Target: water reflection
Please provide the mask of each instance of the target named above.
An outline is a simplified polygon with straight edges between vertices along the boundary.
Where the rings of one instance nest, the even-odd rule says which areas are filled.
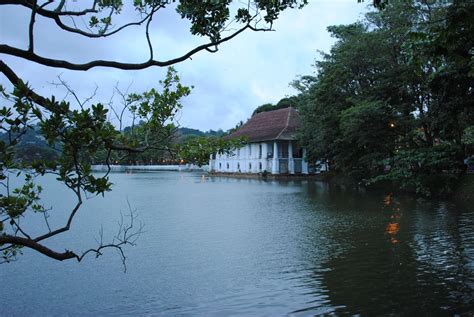
[[[391,244],[397,244],[399,241],[397,235],[400,229],[400,220],[402,216],[400,206],[400,202],[393,199],[393,194],[391,193],[384,197],[383,204],[385,209],[390,215],[390,220],[385,230],[386,234],[390,237]]]
[[[466,245],[466,240],[472,241],[474,228],[471,223],[467,236],[459,231],[466,232],[466,221],[459,218],[472,218],[472,214],[458,214],[455,205],[445,203],[415,202],[410,198],[396,198],[390,193],[380,199],[381,203],[378,208],[372,204],[374,197],[356,195],[357,199],[350,198],[336,201],[331,205],[327,206],[328,212],[343,215],[344,222],[332,222],[322,234],[329,238],[331,247],[325,260],[321,264],[320,257],[313,259],[313,279],[317,281],[314,285],[315,296],[324,292],[337,313],[388,315],[393,314],[435,314],[466,313],[472,310],[473,282],[472,262],[473,252],[472,246]],[[389,240],[381,239],[378,228],[382,227]],[[319,251],[321,244],[314,246]],[[311,311],[310,307],[303,311]],[[312,285],[305,280],[306,285]]]

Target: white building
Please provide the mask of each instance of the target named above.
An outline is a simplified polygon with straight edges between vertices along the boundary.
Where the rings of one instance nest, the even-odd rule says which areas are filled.
[[[238,138],[243,136],[248,139],[248,144],[241,148],[234,151],[233,155],[223,155],[217,154],[210,159],[209,166],[211,172],[226,173],[262,173],[266,172],[270,174],[309,174],[308,164],[305,160],[305,150],[299,147],[296,138],[296,134],[299,123],[298,113],[292,107],[258,113],[253,116],[243,125],[238,130],[226,137],[226,139]]]

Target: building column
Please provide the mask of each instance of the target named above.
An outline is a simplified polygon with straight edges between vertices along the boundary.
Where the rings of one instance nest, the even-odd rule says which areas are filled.
[[[289,174],[295,174],[295,167],[293,155],[293,146],[292,141],[288,141],[288,170]]]
[[[213,160],[213,154],[210,154],[209,163],[209,170],[210,172],[214,172],[215,171],[214,164],[215,164],[215,160]]]
[[[303,148],[302,166],[302,173],[305,174],[309,174],[309,171],[307,159],[306,157],[307,153],[306,148]]]
[[[255,167],[254,166],[253,158],[255,154],[254,151],[254,150],[252,147],[252,145],[254,144],[250,143],[248,145],[248,155],[247,168],[249,169],[249,173],[253,173]]]
[[[262,145],[262,155],[261,159],[262,165],[262,171],[267,171],[267,160],[268,148],[268,144],[265,142],[263,142]]]
[[[273,152],[272,169],[272,174],[279,174],[279,166],[278,151],[278,147],[277,142],[275,139],[273,146]]]

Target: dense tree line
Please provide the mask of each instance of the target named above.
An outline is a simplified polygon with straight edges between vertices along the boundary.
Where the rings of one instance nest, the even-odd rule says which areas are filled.
[[[368,13],[362,21],[351,25],[332,26],[327,29],[337,41],[328,53],[321,53],[323,57],[315,62],[316,76],[303,76],[294,82],[293,86],[300,90],[299,98],[303,124],[301,132],[302,142],[308,149],[309,158],[313,160],[324,158],[329,160],[332,170],[353,177],[356,181],[366,184],[388,181],[404,188],[428,195],[449,192],[465,168],[465,159],[473,155],[474,105],[474,3],[469,1],[456,1],[449,3],[410,0],[387,2],[382,9]]]

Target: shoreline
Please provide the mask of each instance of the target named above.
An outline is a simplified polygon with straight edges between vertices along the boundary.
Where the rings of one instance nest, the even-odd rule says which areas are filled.
[[[414,197],[427,197],[417,193],[402,189],[393,184],[388,184],[388,183],[372,186],[365,186],[357,184],[353,179],[342,175],[329,172],[317,174],[268,174],[264,175],[263,173],[254,174],[246,173],[230,173],[208,172],[208,177],[215,177],[245,179],[268,180],[312,180],[325,182],[332,186],[341,187],[348,189],[349,188],[356,190],[378,191],[382,190],[397,193],[412,195]],[[457,203],[470,203],[474,204],[474,174],[464,174],[458,180],[456,186],[450,194],[446,195],[432,195],[431,198],[452,200]]]
[[[141,171],[207,171],[206,166],[200,167],[196,165],[187,164],[185,165],[110,165],[110,171],[113,172]],[[92,167],[92,171],[97,172],[106,172],[109,166],[105,165],[96,164],[91,166]]]
[[[279,174],[247,173],[226,173],[212,172],[208,172],[208,177],[224,177],[246,179],[271,180],[311,180],[328,181],[331,177],[328,173],[314,174]]]

